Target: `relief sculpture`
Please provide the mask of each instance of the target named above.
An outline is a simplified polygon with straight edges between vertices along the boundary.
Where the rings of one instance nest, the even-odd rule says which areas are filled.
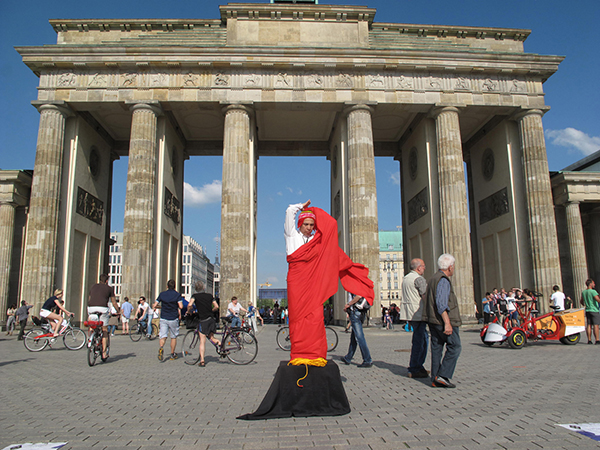
[[[229,84],[229,76],[221,73],[217,73],[215,76],[215,85],[220,86],[228,86]]]
[[[336,86],[341,87],[352,87],[353,84],[350,75],[342,73],[339,73],[336,79]]]
[[[164,212],[166,216],[173,220],[176,224],[180,224],[180,201],[171,193],[169,189],[165,187],[165,197]]]
[[[407,205],[408,209],[408,223],[409,225],[413,223],[428,213],[428,207],[427,188],[425,188],[422,190],[411,199],[409,200]]]
[[[509,212],[509,205],[507,189],[506,187],[499,191],[480,201],[479,204],[479,214],[480,224],[483,224],[492,220]]]
[[[58,86],[64,87],[75,86],[76,84],[76,75],[73,73],[63,73],[59,76],[58,81]]]
[[[78,186],[77,199],[76,212],[86,218],[102,226],[104,206],[102,201]]]

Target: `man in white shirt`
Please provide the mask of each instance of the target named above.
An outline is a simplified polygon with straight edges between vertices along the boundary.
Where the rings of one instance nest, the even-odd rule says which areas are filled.
[[[554,293],[552,294],[550,302],[550,305],[556,307],[555,311],[564,311],[565,307],[564,308],[565,300],[565,295],[564,293],[560,291],[560,289],[558,285],[554,285],[553,288]]]
[[[298,218],[301,223],[298,230],[296,229],[295,222],[295,218],[298,211],[304,210],[310,205],[311,201],[309,199],[307,202],[303,203],[289,205],[286,211],[286,214],[284,226],[284,234],[286,245],[286,251],[287,255],[294,253],[298,248],[307,243],[314,237],[315,221],[314,216],[311,212],[303,215],[302,212]]]
[[[233,327],[241,327],[241,320],[239,316],[239,312],[242,311],[246,312],[248,311],[238,303],[238,299],[234,296],[228,306],[228,317],[232,318],[231,325]]]

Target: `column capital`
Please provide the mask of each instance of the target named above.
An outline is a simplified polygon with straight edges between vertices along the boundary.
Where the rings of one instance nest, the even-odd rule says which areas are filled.
[[[346,105],[343,111],[343,114],[347,115],[355,111],[361,111],[359,110],[367,111],[372,114],[377,104],[376,102],[366,102],[360,103],[346,102],[345,105]]]
[[[222,113],[225,115],[230,112],[236,111],[240,112],[242,111],[246,113],[251,116],[254,114],[253,102],[238,102],[234,103],[222,102],[220,103],[223,105],[222,109]]]
[[[153,112],[157,117],[163,115],[163,111],[162,107],[158,101],[154,100],[149,100],[147,101],[126,101],[125,104],[129,106],[129,108],[132,113],[138,110],[149,110]]]
[[[541,109],[539,108],[527,109],[523,109],[517,112],[513,115],[512,120],[517,121],[517,122],[524,118],[525,117],[533,115],[537,115],[541,117],[550,109],[549,107]]]
[[[31,104],[41,113],[44,111],[52,110],[57,111],[62,114],[64,118],[71,117],[75,115],[72,109],[63,101],[32,101]]]
[[[454,112],[458,114],[460,114],[460,109],[458,109],[462,106],[454,105],[434,105],[431,109],[429,115],[434,119],[435,119],[440,115],[443,113],[450,112]]]

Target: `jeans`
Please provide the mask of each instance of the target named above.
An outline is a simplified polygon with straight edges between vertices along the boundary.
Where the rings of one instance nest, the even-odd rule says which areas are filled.
[[[231,316],[231,326],[234,327],[241,327],[241,320],[239,316]]]
[[[349,309],[348,312],[351,324],[352,331],[351,335],[349,348],[345,360],[349,362],[351,361],[358,345],[360,349],[363,359],[363,363],[371,364],[372,360],[369,349],[366,342],[362,326],[363,316],[360,311],[353,309]]]
[[[419,321],[410,321],[409,323],[413,330],[411,352],[408,370],[409,372],[414,374],[425,370],[423,365],[426,359],[429,342],[429,337],[427,331],[427,323]]]
[[[114,334],[117,326],[115,325],[109,325],[108,328],[108,333],[112,335]]]
[[[449,336],[444,334],[444,325],[439,325],[429,324],[431,339],[431,375],[432,381],[437,375],[448,379],[452,379],[458,358],[461,352],[461,344],[458,327],[452,327],[453,332]],[[446,344],[446,352],[442,360],[443,348]]]

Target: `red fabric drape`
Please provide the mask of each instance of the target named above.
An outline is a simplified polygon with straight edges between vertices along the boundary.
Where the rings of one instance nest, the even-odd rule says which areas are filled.
[[[288,306],[291,346],[291,360],[298,358],[314,359],[321,358],[326,359],[327,347],[324,324],[323,303],[337,292],[339,278],[345,290],[364,297],[372,304],[374,295],[373,290],[373,283],[368,277],[368,268],[361,264],[355,263],[338,247],[337,221],[320,208],[310,208],[316,215],[316,230],[314,238],[286,258],[289,264],[287,280]]]

